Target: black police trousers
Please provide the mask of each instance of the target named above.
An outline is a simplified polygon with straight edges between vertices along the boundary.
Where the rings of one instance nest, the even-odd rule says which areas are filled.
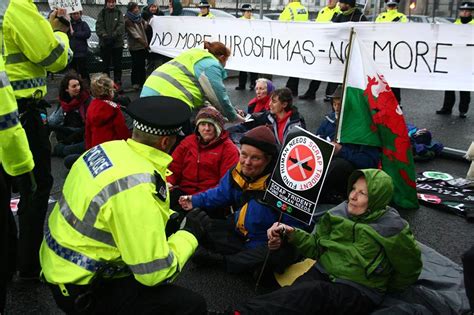
[[[470,91],[460,91],[459,112],[462,113],[467,113],[469,108],[470,100]],[[450,111],[452,111],[453,108],[455,104],[456,99],[455,95],[455,91],[445,91],[444,101],[442,109]]]
[[[16,233],[17,235],[16,225],[14,221],[13,215],[10,209],[10,196],[11,188],[5,178],[5,174],[3,169],[0,165],[0,258],[0,313],[3,314],[6,301],[6,288],[7,284],[15,270],[16,251],[17,241]]]
[[[136,281],[132,276],[124,278],[111,280],[98,280],[102,283],[95,284],[96,288],[92,293],[88,294],[89,286],[66,285],[69,296],[62,295],[60,286],[49,284],[55,300],[59,308],[68,314],[191,314],[196,315],[203,314],[207,314],[207,305],[205,299],[200,295],[188,289],[172,284],[163,284],[151,287],[145,286]]]
[[[237,307],[237,311],[241,314],[270,314],[274,315],[279,314],[285,315],[302,314],[368,314],[376,307],[372,300],[355,288],[345,284],[331,282],[327,276],[323,274],[314,267],[298,278],[291,286],[287,286],[267,294],[259,296],[250,300],[246,304]]]
[[[19,224],[18,255],[17,268],[20,272],[20,276],[32,277],[33,276],[39,276],[40,267],[39,260],[39,250],[43,237],[43,227],[46,213],[48,209],[48,202],[53,182],[53,178],[51,175],[51,146],[49,140],[49,131],[46,119],[46,113],[44,109],[35,108],[33,104],[28,100],[18,100],[19,111],[21,124],[25,130],[27,137],[29,146],[32,153],[35,165],[33,171],[37,186],[37,190],[33,195],[30,203],[26,204],[22,201],[25,196],[21,196],[18,210]]]

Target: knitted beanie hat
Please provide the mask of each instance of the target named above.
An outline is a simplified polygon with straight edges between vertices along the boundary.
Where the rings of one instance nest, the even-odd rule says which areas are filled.
[[[224,118],[220,112],[212,106],[208,106],[201,109],[198,113],[196,117],[196,133],[198,133],[198,128],[199,124],[205,122],[213,124],[216,130],[216,138],[219,138],[224,128],[224,122],[225,124]]]
[[[240,141],[240,144],[247,144],[255,147],[272,156],[277,156],[278,152],[276,139],[272,131],[269,126],[259,126],[252,129],[244,134]]]

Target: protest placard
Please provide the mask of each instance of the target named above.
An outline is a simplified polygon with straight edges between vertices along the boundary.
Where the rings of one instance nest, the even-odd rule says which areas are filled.
[[[57,8],[62,8],[66,9],[68,15],[69,14],[75,12],[82,11],[82,5],[80,0],[48,0],[51,9],[53,10]]]
[[[334,150],[334,145],[322,139],[303,129],[297,127],[288,134],[280,154],[268,188],[264,196],[264,201],[273,207],[309,225],[312,221],[321,190]]]

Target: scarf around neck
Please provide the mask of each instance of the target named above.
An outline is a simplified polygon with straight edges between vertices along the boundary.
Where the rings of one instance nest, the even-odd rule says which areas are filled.
[[[132,13],[134,12],[127,11],[126,14],[129,19],[133,22],[136,23],[140,23],[142,18],[140,13],[136,14]]]

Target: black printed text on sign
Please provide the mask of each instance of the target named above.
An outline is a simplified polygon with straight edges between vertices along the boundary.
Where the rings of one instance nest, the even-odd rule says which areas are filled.
[[[314,213],[326,172],[332,157],[334,146],[330,143],[317,137],[303,129],[298,128],[291,132],[287,137],[284,146],[280,153],[277,166],[272,175],[271,181],[263,199],[272,206],[293,217],[310,225]]]

